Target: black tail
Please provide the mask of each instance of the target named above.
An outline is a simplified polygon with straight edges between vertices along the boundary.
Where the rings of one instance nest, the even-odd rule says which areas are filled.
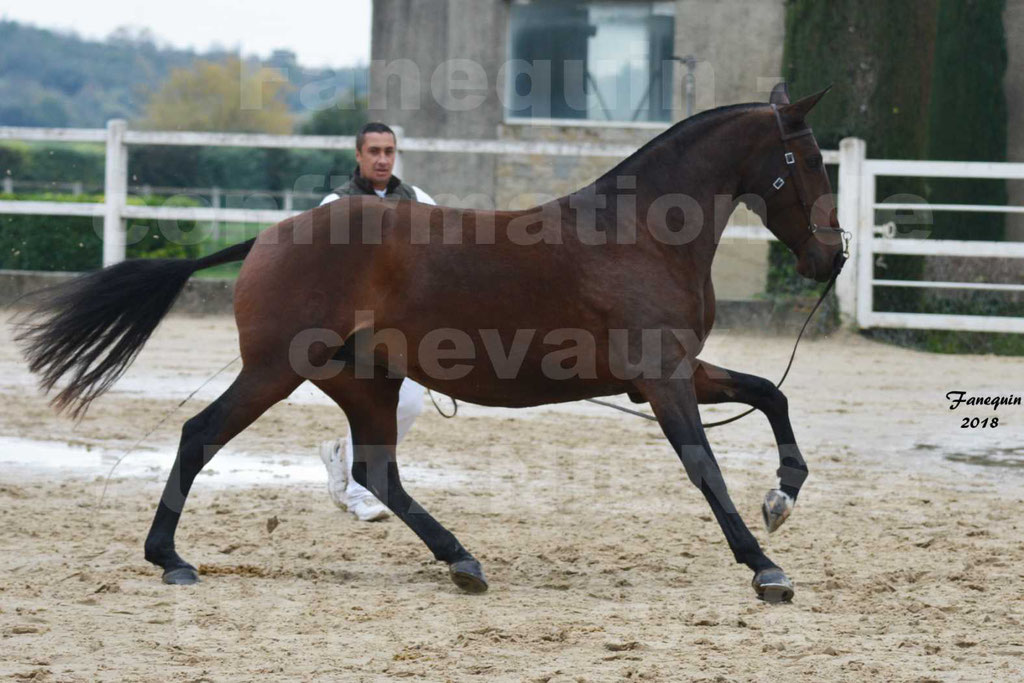
[[[28,362],[30,371],[39,375],[42,389],[47,393],[66,377],[67,382],[51,402],[57,409],[78,417],[125,372],[176,299],[193,273],[199,270],[244,259],[255,243],[253,239],[197,260],[181,259],[146,259],[125,261],[31,294],[39,303],[19,322],[15,338]]]

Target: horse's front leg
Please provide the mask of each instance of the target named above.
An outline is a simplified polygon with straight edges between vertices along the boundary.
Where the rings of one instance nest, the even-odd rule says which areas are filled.
[[[683,464],[689,479],[705,496],[737,562],[747,565],[754,572],[753,585],[758,597],[771,602],[789,601],[793,595],[792,585],[785,573],[766,556],[738,513],[728,494],[722,474],[709,446],[701,423],[693,379],[662,379],[638,383],[637,387],[651,405],[664,432]]]
[[[762,511],[768,532],[773,532],[784,523],[792,511],[801,487],[808,475],[808,468],[796,443],[788,413],[788,402],[785,396],[773,383],[766,379],[721,368],[699,360],[694,373],[694,384],[698,403],[705,404],[736,402],[749,405],[764,413],[770,423],[778,448],[780,465],[777,472],[780,487],[769,490],[762,504]]]

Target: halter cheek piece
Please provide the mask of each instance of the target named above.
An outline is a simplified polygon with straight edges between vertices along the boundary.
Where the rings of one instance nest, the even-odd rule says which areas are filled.
[[[790,140],[812,134],[812,129],[808,127],[792,133],[786,133],[776,104],[770,104],[775,116],[784,150],[785,169],[784,174],[776,178],[764,198],[766,203],[785,186],[788,178],[792,181],[799,202],[804,212],[808,227],[808,234],[792,249],[795,254],[818,230],[826,230],[838,233],[843,243],[843,253],[844,261],[849,255],[850,233],[839,228],[825,227],[818,226],[813,220],[811,210],[802,187],[799,174],[795,172],[796,157],[789,145]]]

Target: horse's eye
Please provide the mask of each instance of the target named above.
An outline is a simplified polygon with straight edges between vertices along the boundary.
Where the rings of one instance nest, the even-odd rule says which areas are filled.
[[[814,156],[816,157],[811,157],[806,160],[806,164],[808,168],[812,169],[816,169],[820,167],[822,161],[822,157]]]

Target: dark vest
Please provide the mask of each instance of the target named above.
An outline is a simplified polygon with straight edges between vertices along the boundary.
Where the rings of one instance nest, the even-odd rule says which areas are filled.
[[[376,195],[372,184],[360,174],[357,166],[349,181],[332,191],[340,197],[358,195]],[[385,198],[416,200],[416,193],[412,186],[402,182],[397,176],[392,175],[387,185]]]

